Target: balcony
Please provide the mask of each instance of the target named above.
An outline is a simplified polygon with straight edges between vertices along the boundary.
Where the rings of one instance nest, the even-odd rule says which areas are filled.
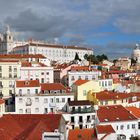
[[[83,108],[79,109],[76,109],[71,111],[72,114],[81,113],[93,113],[94,112],[92,107],[88,108],[81,109]]]

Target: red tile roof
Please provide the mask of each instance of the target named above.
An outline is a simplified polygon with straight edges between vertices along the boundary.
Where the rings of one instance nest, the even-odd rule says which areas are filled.
[[[120,93],[107,91],[102,91],[96,94],[96,98],[100,101],[107,100],[114,100],[127,99],[129,98],[129,94],[124,93]]]
[[[99,70],[92,68],[91,68],[88,66],[72,66],[71,69],[71,71],[99,71]]]
[[[18,60],[1,60],[1,59],[0,57],[0,62],[16,62],[16,63],[20,61]]]
[[[84,47],[74,46],[67,46],[56,44],[49,44],[41,43],[31,42],[25,45],[15,47],[14,49],[27,46],[27,47],[30,46],[44,47],[55,48],[60,48],[71,49],[84,50],[91,50],[93,49]]]
[[[74,85],[79,86],[85,83],[89,82],[89,80],[78,80],[73,83]]]
[[[42,84],[41,85],[41,89],[42,91],[47,90],[67,90],[64,85],[63,85],[60,83],[44,83]]]
[[[96,134],[94,129],[71,129],[73,130],[69,130],[68,136],[68,140],[97,140]]]
[[[39,80],[20,80],[16,81],[16,86],[17,88],[26,87],[40,87],[40,85]]]
[[[140,118],[140,108],[134,107],[127,107],[125,108],[131,112],[129,113],[131,113],[138,118]]]
[[[29,115],[31,114],[25,115],[7,114],[0,118],[0,139],[5,140],[34,140],[40,140],[42,136],[42,132],[46,131],[49,132],[54,132],[54,130],[59,128],[60,122],[62,115],[60,114],[50,114],[34,115],[36,114]]]
[[[47,58],[41,54],[0,54],[0,59],[5,58],[15,58],[19,59],[26,58]]]
[[[122,121],[126,121],[130,120],[129,121],[133,120],[137,120],[137,118],[132,114],[124,107],[120,105],[112,105],[110,106],[100,106],[98,112],[97,110],[97,115],[100,122],[113,122]]]
[[[21,64],[22,67],[32,67],[34,65],[30,62],[26,61],[22,61]],[[39,62],[35,64],[37,65],[35,66],[40,67],[46,67],[48,66],[40,62]]]
[[[98,125],[96,126],[97,134],[102,134],[111,133],[115,133],[115,131],[111,125]]]

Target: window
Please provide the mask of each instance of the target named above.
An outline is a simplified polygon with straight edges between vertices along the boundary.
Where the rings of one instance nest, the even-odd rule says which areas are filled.
[[[35,94],[38,94],[38,89],[35,89]]]
[[[46,75],[49,75],[49,72],[46,72]]]
[[[132,124],[132,129],[135,129],[135,124]]]
[[[23,114],[23,109],[19,109],[19,114]]]
[[[9,95],[13,94],[12,93],[12,90],[9,90]]]
[[[2,66],[0,66],[0,71],[2,71]]]
[[[71,81],[75,80],[74,76],[72,76],[71,80],[73,80]]]
[[[140,129],[140,122],[138,122],[138,129]]]
[[[120,128],[122,131],[124,127],[124,125],[121,125]]]
[[[14,73],[14,78],[17,78],[17,74]]]
[[[45,114],[48,113],[48,108],[44,108],[44,112]]]
[[[31,109],[29,108],[26,109],[26,114],[31,114]]]
[[[105,81],[105,86],[107,86],[107,81]]]
[[[44,75],[44,72],[41,72],[41,75]]]
[[[2,78],[2,73],[0,73],[0,78]]]
[[[88,76],[86,74],[85,79],[86,80],[88,80]]]
[[[73,115],[71,118],[71,122],[74,123],[75,122],[74,117]]]
[[[50,102],[53,103],[53,98],[50,98]]]
[[[19,94],[22,95],[22,89],[19,89]]]
[[[81,76],[79,76],[78,79],[81,80]]]
[[[23,99],[22,101],[22,98],[19,98],[19,103],[22,103]]]
[[[35,102],[39,102],[39,98],[35,98]]]
[[[118,130],[118,126],[116,126],[116,130]]]
[[[65,102],[65,98],[62,98],[62,102]]]
[[[30,89],[27,89],[27,94],[30,94]]]
[[[114,104],[116,104],[116,100],[114,100]]]
[[[128,130],[130,127],[128,123],[127,128]]]
[[[93,80],[95,80],[95,76],[93,74],[92,79]]]
[[[86,96],[86,90],[83,90],[83,96]]]
[[[59,103],[59,98],[56,98],[56,103]]]
[[[12,70],[12,67],[10,65],[9,67],[9,72],[13,71]]]
[[[14,72],[17,72],[17,68],[14,68]]]
[[[38,113],[39,112],[39,108],[35,108],[35,112]]]
[[[12,78],[12,74],[10,72],[9,74],[9,78]]]
[[[46,97],[44,100],[44,103],[48,103],[48,99]]]
[[[44,83],[44,78],[41,78],[41,83]]]

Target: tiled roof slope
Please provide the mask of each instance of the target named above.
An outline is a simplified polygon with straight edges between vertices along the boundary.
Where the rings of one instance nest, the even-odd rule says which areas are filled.
[[[97,125],[96,128],[98,134],[102,134],[111,133],[115,133],[115,131],[112,127],[111,125]]]
[[[5,140],[40,140],[42,136],[42,132],[46,131],[49,132],[54,132],[55,129],[58,129],[62,115],[60,114],[46,114],[38,115],[24,114],[19,115],[13,114],[7,114],[0,118],[0,139]]]
[[[126,107],[126,109],[130,111],[132,114],[138,118],[140,118],[140,108],[134,107]]]
[[[40,85],[39,80],[20,80],[16,81],[16,87],[18,88],[21,87],[19,88],[24,87],[39,87]]]
[[[132,114],[124,107],[121,105],[112,105],[110,106],[100,106],[98,112],[97,110],[97,115],[100,122],[113,122],[122,121],[126,121],[130,120],[129,121],[133,120],[137,120],[137,118]]]
[[[94,129],[71,129],[73,130],[69,130],[68,139],[69,140],[97,140],[96,134]]]
[[[78,80],[73,83],[73,84],[77,86],[79,86],[88,82],[90,81],[88,80]]]

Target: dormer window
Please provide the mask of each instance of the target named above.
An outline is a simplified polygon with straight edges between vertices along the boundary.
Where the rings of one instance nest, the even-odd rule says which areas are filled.
[[[25,85],[29,85],[29,81],[25,81],[24,85],[25,83]]]

